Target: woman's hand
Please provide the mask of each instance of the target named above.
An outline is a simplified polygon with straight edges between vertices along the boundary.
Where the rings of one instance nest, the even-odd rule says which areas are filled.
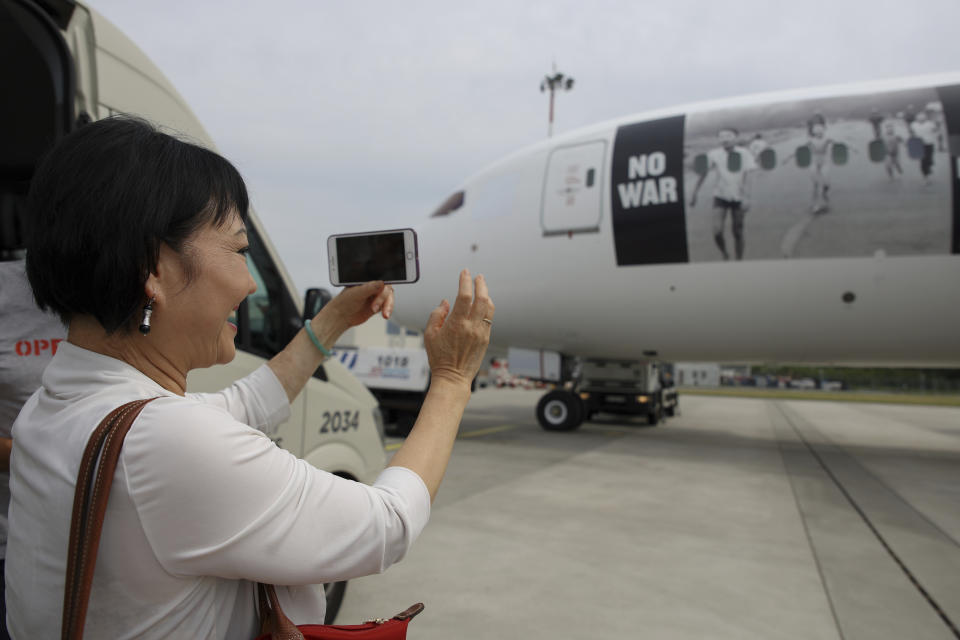
[[[394,308],[394,291],[392,286],[380,281],[372,281],[365,284],[346,288],[326,305],[317,315],[317,319],[327,319],[341,332],[365,322],[375,314],[380,312],[386,320],[391,316]]]
[[[324,306],[310,322],[315,336],[328,349],[332,349],[343,332],[366,321],[376,313],[381,312],[384,318],[389,318],[394,308],[393,288],[380,280],[346,289]],[[305,331],[301,329],[286,348],[271,359],[268,363],[287,393],[288,399],[292,402],[321,362],[322,354]]]
[[[489,342],[495,307],[489,295],[483,275],[476,277],[476,288],[467,269],[460,273],[459,292],[452,310],[446,299],[430,314],[424,336],[424,341],[433,380],[445,380],[469,386],[479,369]]]

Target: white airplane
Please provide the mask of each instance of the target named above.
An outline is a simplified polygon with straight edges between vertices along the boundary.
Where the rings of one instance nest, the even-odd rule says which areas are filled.
[[[416,327],[441,298],[451,296],[449,274],[465,266],[486,276],[497,308],[492,340],[497,345],[534,349],[553,366],[556,382],[570,380],[568,359],[579,356],[603,363],[646,360],[673,361],[774,362],[948,367],[960,362],[960,73],[743,97],[645,113],[570,132],[519,151],[470,177],[430,218],[417,225],[421,258],[421,282],[403,288],[396,321]],[[576,387],[544,397],[537,414],[545,428],[573,428],[598,408],[577,400],[583,389]]]

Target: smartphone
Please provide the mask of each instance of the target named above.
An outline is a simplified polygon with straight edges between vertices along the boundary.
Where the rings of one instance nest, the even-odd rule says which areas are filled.
[[[417,237],[413,228],[334,235],[330,236],[327,241],[330,281],[335,286],[355,285],[374,280],[381,280],[392,284],[416,282],[419,278],[419,262]]]

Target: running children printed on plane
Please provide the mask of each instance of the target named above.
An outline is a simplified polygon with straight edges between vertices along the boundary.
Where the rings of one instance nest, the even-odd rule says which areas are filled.
[[[931,254],[951,253],[952,219],[951,171],[943,104],[934,87],[869,95],[849,96],[742,107],[687,114],[684,135],[684,177],[687,242],[690,262]]]

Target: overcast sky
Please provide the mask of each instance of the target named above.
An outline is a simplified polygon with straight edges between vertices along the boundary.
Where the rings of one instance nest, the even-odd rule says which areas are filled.
[[[489,0],[467,4],[443,0],[397,2],[294,0],[257,1],[195,0],[86,0],[120,28],[149,55],[183,95],[224,154],[236,164],[247,181],[253,203],[299,289],[328,285],[324,246],[328,234],[416,225],[468,176],[501,157],[547,136],[548,97],[538,87],[553,63],[576,80],[573,91],[557,96],[556,133],[652,108],[748,93],[957,70],[960,57],[959,0],[839,0],[710,2],[706,0],[556,2]]]

